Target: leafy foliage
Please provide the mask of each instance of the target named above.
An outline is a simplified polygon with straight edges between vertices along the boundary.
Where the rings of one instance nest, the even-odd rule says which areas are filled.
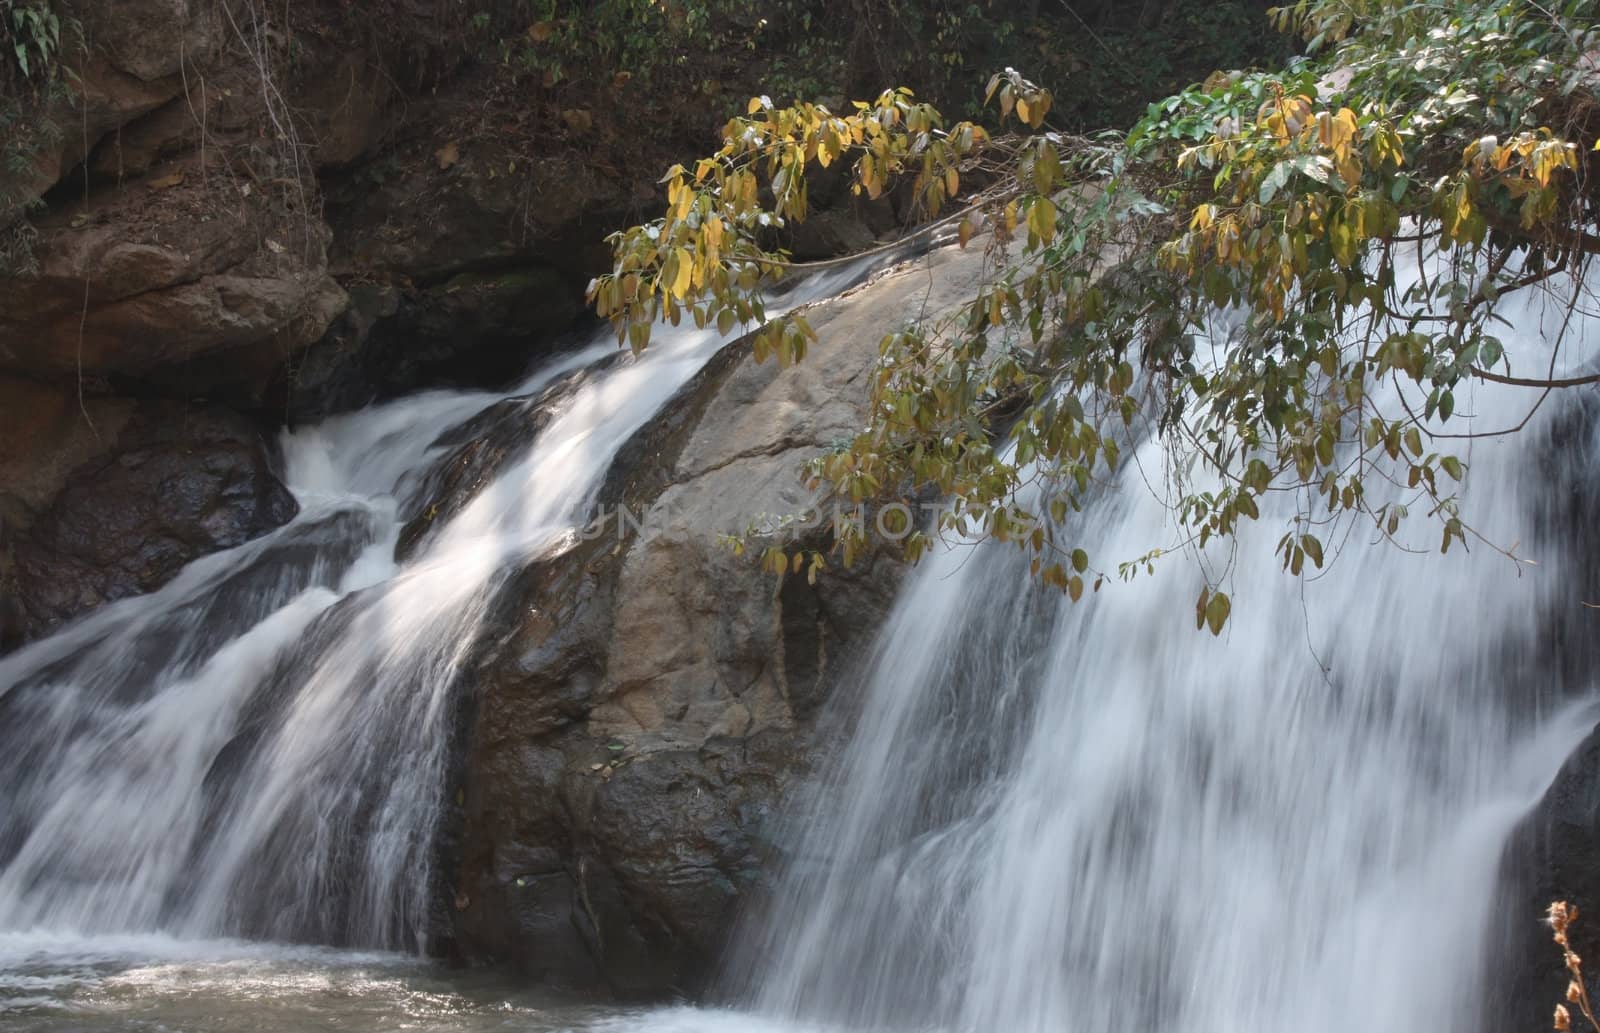
[[[598,69],[640,80],[640,86],[660,86],[690,70],[697,56],[728,50],[739,52],[754,49],[767,21],[752,14],[750,5],[717,0],[667,4],[654,0],[605,0],[580,4],[551,0],[521,0],[492,4],[473,15],[473,28],[491,38],[496,58],[518,75],[534,77],[545,87],[592,76]]]
[[[25,79],[46,76],[61,46],[62,25],[60,18],[47,3],[24,0],[3,0],[0,4],[0,21],[4,22],[4,39],[9,52],[6,56],[13,60]]]
[[[1232,536],[1268,492],[1292,494],[1299,510],[1277,543],[1284,567],[1294,575],[1323,565],[1331,528],[1358,519],[1388,537],[1415,511],[1438,524],[1443,552],[1472,535],[1454,495],[1465,465],[1450,449],[1454,414],[1456,389],[1470,377],[1542,389],[1579,384],[1511,371],[1493,327],[1504,296],[1543,284],[1576,283],[1600,240],[1592,231],[1599,201],[1584,156],[1600,133],[1595,0],[1569,0],[1554,9],[1528,0],[1305,0],[1271,14],[1278,27],[1302,35],[1312,55],[1277,73],[1225,73],[1151,106],[1129,132],[1072,138],[1047,126],[1051,94],[1011,70],[991,80],[986,94],[1024,134],[997,140],[970,122],[951,125],[902,88],[841,115],[814,104],[779,109],[760,97],[725,127],[723,147],[708,159],[667,172],[667,216],[614,237],[615,268],[592,285],[591,296],[635,350],[646,346],[655,319],[762,323],[759,282],[787,270],[785,256],[762,249],[765,228],[806,216],[806,170],[847,162],[857,190],[876,196],[904,177],[930,217],[959,198],[961,243],[981,238],[1010,260],[951,322],[903,327],[882,340],[869,428],[809,468],[814,482],[852,500],[930,491],[953,500],[938,530],[976,531],[1032,550],[1038,577],[1077,597],[1109,576],[1068,539],[1067,514],[1091,505],[1125,450],[1152,432],[1167,443],[1183,547]],[[811,335],[801,316],[768,324],[753,337],[757,358],[800,359]],[[1219,634],[1232,603],[1214,584],[1197,599],[1197,624]],[[1003,168],[999,185],[963,198],[962,179],[979,159]],[[1419,411],[1374,400],[1390,380],[1425,399]],[[1374,477],[1406,486],[1406,501],[1368,502]],[[1149,570],[1167,547],[1117,565],[1118,577]],[[1221,312],[1244,313],[1225,346],[1214,346]],[[847,563],[865,542],[848,533],[837,545]],[[929,543],[920,532],[905,540],[913,558]]]
[[[1166,90],[1208,70],[1218,57],[1244,65],[1262,56],[1263,34],[1251,31],[1265,0],[1148,0],[1136,6],[1102,0],[1047,4],[991,0],[773,0],[757,5],[737,0],[482,0],[470,18],[478,52],[518,77],[547,89],[570,87],[574,100],[614,82],[631,82],[633,91],[680,102],[709,101],[753,85],[782,102],[844,96],[891,81],[914,81],[925,98],[965,117],[981,109],[981,92],[972,70],[1024,61],[1059,82],[1072,83],[1071,123],[1105,125],[1157,90]],[[647,129],[677,113],[659,106]]]
[[[41,150],[60,141],[60,128],[44,113],[52,102],[68,98],[60,59],[64,22],[45,0],[0,0],[0,275],[32,272],[35,267],[34,245],[38,235],[25,216],[41,204],[29,189],[35,162]]]

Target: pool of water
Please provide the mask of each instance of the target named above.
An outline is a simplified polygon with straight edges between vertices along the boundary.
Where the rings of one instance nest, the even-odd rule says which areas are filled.
[[[749,1015],[685,1008],[626,1009],[551,994],[499,972],[453,970],[400,955],[228,941],[182,941],[159,937],[73,939],[45,934],[0,933],[0,1030],[10,1033],[372,1033],[396,1031],[427,1033],[557,1033],[752,1033],[776,1028]]]

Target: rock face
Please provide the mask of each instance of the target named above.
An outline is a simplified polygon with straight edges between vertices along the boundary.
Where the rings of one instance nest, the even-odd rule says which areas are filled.
[[[184,193],[153,204],[146,187],[106,193],[77,213],[66,210],[42,223],[38,274],[0,284],[0,368],[36,376],[125,376],[180,393],[226,390],[248,397],[283,359],[317,338],[345,305],[344,291],[326,275],[327,228],[261,198],[240,198],[236,204],[221,204],[196,181],[169,188]],[[73,225],[89,209],[95,211],[89,222]]]
[[[931,317],[951,306],[979,273],[981,257],[945,250],[807,313],[821,340],[802,365],[787,372],[753,362],[738,344],[721,354],[623,451],[600,505],[656,514],[643,531],[607,520],[597,536],[523,570],[503,612],[499,640],[482,663],[460,779],[460,811],[444,852],[458,860],[450,875],[455,947],[466,958],[512,959],[538,979],[635,995],[693,991],[721,949],[738,905],[759,887],[772,859],[762,832],[786,789],[808,768],[818,707],[844,676],[889,606],[901,566],[881,550],[852,571],[829,573],[813,587],[802,576],[776,580],[717,540],[760,515],[798,512],[811,501],[796,477],[802,461],[860,426],[884,322],[926,305]]]
[[[1502,956],[1490,960],[1483,984],[1488,990],[1488,1013],[1500,1029],[1529,1033],[1549,1029],[1554,1005],[1563,1001],[1568,981],[1559,947],[1551,941],[1551,930],[1538,919],[1552,901],[1567,900],[1579,908],[1579,920],[1571,929],[1571,946],[1583,959],[1600,958],[1600,829],[1600,728],[1599,724],[1567,760],[1552,786],[1514,835],[1502,863],[1502,889],[1491,942]]]
[[[590,277],[610,264],[603,235],[629,219],[631,197],[616,178],[603,175],[572,155],[551,154],[532,161],[493,139],[476,139],[459,132],[460,101],[446,97],[416,102],[410,128],[373,163],[327,181],[328,211],[334,237],[329,266],[340,279],[365,281],[352,289],[352,305],[321,339],[287,365],[281,386],[287,418],[296,423],[428,386],[511,381],[532,356],[554,349],[583,310],[583,291]]]
[[[25,248],[0,254],[0,372],[33,378],[104,377],[120,393],[208,398],[306,420],[442,381],[506,379],[527,359],[529,345],[554,337],[581,312],[584,284],[608,254],[602,239],[636,204],[623,174],[597,172],[571,147],[530,159],[518,143],[471,130],[483,117],[485,74],[461,73],[464,17],[441,34],[438,21],[456,17],[419,0],[377,0],[360,12],[340,0],[315,0],[277,10],[233,9],[183,0],[59,0],[60,15],[82,29],[84,46],[63,49],[71,88],[44,90],[8,116],[28,138],[6,149],[11,167],[0,173],[0,235],[21,227]],[[34,199],[43,207],[20,222],[18,205]]]
[[[1512,833],[1500,863],[1499,885],[1485,968],[1477,984],[1482,987],[1484,1028],[1533,1033],[1549,1029],[1554,1005],[1564,1000],[1567,980],[1560,953],[1541,917],[1551,902],[1563,899],[1578,907],[1581,916],[1572,931],[1574,949],[1586,961],[1591,993],[1600,951],[1600,714],[1600,708],[1590,706],[1568,713],[1569,728],[1582,738],[1561,765],[1558,775]],[[1562,575],[1547,613],[1540,615],[1541,638],[1530,654],[1507,659],[1507,683],[1517,688],[1521,713],[1560,715],[1565,707],[1593,698],[1594,672],[1600,668],[1600,637],[1595,634],[1596,613],[1590,606],[1600,589],[1600,555],[1589,532],[1600,518],[1600,486],[1590,474],[1595,443],[1600,440],[1600,400],[1591,394],[1561,400],[1571,406],[1534,445],[1543,485],[1535,526],[1537,539]]]
[[[0,370],[32,376],[106,374],[170,384],[177,366],[185,370],[179,390],[204,391],[259,382],[282,358],[318,338],[344,304],[343,292],[327,273],[328,232],[314,208],[315,186],[307,183],[310,158],[291,123],[270,147],[245,143],[253,129],[280,114],[252,68],[246,31],[229,29],[215,5],[162,0],[110,4],[79,1],[61,12],[81,26],[86,46],[75,55],[74,89],[48,98],[37,119],[75,130],[54,134],[59,144],[37,148],[31,186],[36,195],[59,183],[62,197],[37,219],[32,263],[0,283]]]
[[[73,394],[41,385],[0,379],[0,485],[0,644],[12,647],[96,606],[162,586],[192,559],[248,540],[289,520],[297,506],[274,472],[274,451],[258,426],[231,410],[161,401],[98,400],[81,408]]]
[[[62,49],[58,84],[0,98],[6,130],[0,174],[0,401],[7,401],[0,495],[0,649],[7,649],[98,602],[157,587],[184,561],[280,523],[291,504],[271,472],[261,434],[283,421],[302,423],[422,387],[508,381],[578,317],[591,261],[605,254],[602,235],[622,220],[627,189],[588,169],[572,148],[513,174],[518,158],[504,142],[474,138],[463,116],[482,113],[481,81],[462,73],[461,31],[439,33],[441,7],[423,0],[317,0],[275,8],[165,0],[56,0],[76,42]]]

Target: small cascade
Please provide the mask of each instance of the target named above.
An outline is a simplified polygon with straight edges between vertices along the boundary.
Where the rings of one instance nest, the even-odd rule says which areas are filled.
[[[95,938],[157,933],[190,939],[225,937],[417,950],[430,904],[430,843],[439,819],[460,673],[474,654],[482,624],[506,578],[528,561],[568,545],[619,448],[725,343],[715,332],[663,327],[643,358],[620,357],[612,334],[535,372],[508,394],[433,391],[285,435],[286,481],[302,508],[290,524],[248,545],[199,560],[159,592],[115,604],[0,662],[0,931]],[[478,493],[435,499],[450,488],[451,449],[499,423],[501,452]],[[795,287],[783,307],[830,295],[861,276],[864,266],[851,266]]]

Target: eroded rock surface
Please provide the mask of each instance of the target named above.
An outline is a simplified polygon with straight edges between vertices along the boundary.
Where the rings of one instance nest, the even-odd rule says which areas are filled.
[[[83,403],[69,391],[0,377],[0,401],[12,403],[0,415],[0,527],[0,642],[13,647],[101,604],[161,587],[190,561],[209,552],[238,545],[289,520],[297,504],[275,474],[275,449],[257,424],[230,410],[170,402],[97,399]]]
[[[717,539],[761,515],[799,512],[813,501],[796,476],[804,459],[859,428],[884,323],[905,312],[949,310],[978,275],[981,257],[946,249],[807,313],[820,338],[804,363],[788,371],[754,363],[739,344],[724,351],[624,450],[600,503],[659,514],[645,530],[606,531],[523,570],[503,612],[499,640],[479,670],[476,714],[467,740],[457,823],[446,852],[460,859],[448,886],[457,948],[468,957],[512,959],[536,977],[641,996],[694,990],[718,954],[740,903],[759,889],[774,859],[763,835],[785,794],[810,765],[818,708],[869,643],[899,580],[900,563],[879,550],[852,570],[827,574],[815,587],[799,576],[779,582]]]

